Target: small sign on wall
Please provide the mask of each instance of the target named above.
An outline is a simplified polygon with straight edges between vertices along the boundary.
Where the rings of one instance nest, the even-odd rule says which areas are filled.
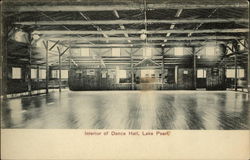
[[[188,74],[188,71],[186,70],[184,70],[183,74]]]
[[[87,75],[95,75],[95,70],[93,69],[87,69]]]
[[[77,75],[78,74],[81,74],[82,72],[82,70],[76,70]]]

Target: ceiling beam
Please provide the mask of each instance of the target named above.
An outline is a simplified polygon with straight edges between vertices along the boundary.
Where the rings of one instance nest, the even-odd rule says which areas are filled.
[[[25,5],[21,6],[10,7],[6,8],[6,11],[30,12],[34,12],[41,11],[45,12],[49,11],[49,12],[53,11],[57,12],[64,11],[103,11],[124,10],[143,10],[144,8],[144,4],[138,4],[132,3],[134,4],[120,5],[70,5],[56,5],[52,6],[52,5],[32,6]],[[179,4],[173,3],[162,3],[160,4],[147,4],[147,9],[179,9],[185,8],[186,9],[201,9],[222,8],[248,8],[248,4],[246,3],[239,3],[225,4],[221,3],[205,4],[193,4],[177,3]]]
[[[175,15],[175,17],[180,17],[180,16],[183,11],[183,9],[178,9]],[[174,29],[175,25],[176,24],[171,24],[170,28],[171,30]],[[166,36],[166,37],[170,37],[171,33],[169,31]],[[165,42],[167,42],[166,38],[164,41]],[[164,44],[161,45],[164,46]]]
[[[212,12],[212,13],[208,15],[208,19],[209,18],[217,11],[217,8],[215,8]],[[195,30],[197,30],[204,24],[202,23],[198,24],[194,29]],[[192,32],[188,34],[188,37],[192,36],[193,33]]]
[[[82,17],[87,21],[91,21],[91,19],[86,15],[81,12],[79,12]],[[102,31],[101,27],[97,26],[93,24],[92,25],[93,27],[97,29],[97,31]],[[102,32],[102,33],[105,38],[106,38],[110,37],[106,34]],[[109,40],[105,41],[108,42],[108,41]]]
[[[130,44],[126,43],[128,44],[96,44],[95,46],[87,44],[72,44],[72,48],[106,48],[119,47],[123,48],[127,47],[129,48],[134,47],[138,47],[145,46],[146,44],[144,43],[138,43]],[[205,45],[204,43],[198,42],[168,42],[163,44],[165,44],[165,46],[200,46]],[[161,46],[162,42],[160,43],[148,43],[147,42],[147,46]],[[217,40],[216,44],[224,44],[224,42],[218,41]],[[212,43],[214,42],[207,42],[206,44]]]
[[[14,22],[15,25],[94,25],[92,24],[99,25],[105,25],[124,24],[143,24],[145,23],[144,20],[93,20],[89,21],[71,20],[66,20],[64,21],[28,21]],[[245,18],[235,18],[221,19],[217,18],[215,19],[209,18],[205,18],[207,19],[178,19],[168,20],[164,20],[148,19],[146,23],[150,24],[154,23],[161,24],[161,23],[166,24],[174,24],[195,23],[233,23],[231,22],[240,23],[248,23],[249,21],[249,19]]]
[[[141,40],[140,37],[107,37],[109,38],[101,37],[86,37],[82,38],[76,37],[71,37],[67,36],[69,37],[46,37],[43,39],[52,40],[69,41],[83,41],[81,42],[88,41],[105,41],[107,40],[114,41],[133,40]],[[244,39],[244,37],[230,36],[201,36],[199,37],[149,37],[146,39],[150,41],[157,40],[172,40],[176,41],[193,40],[223,40],[240,39]]]
[[[103,34],[103,33],[111,35],[120,34],[142,34],[143,32],[144,31],[138,30],[108,30],[110,31],[104,30],[98,32],[96,31],[70,31],[66,30],[62,31],[58,30],[37,30],[32,33],[32,34],[36,34],[55,35],[76,35],[81,34],[79,35],[98,34]],[[247,28],[240,28],[236,29],[215,29],[197,30],[181,30],[177,29],[171,30],[150,30],[146,31],[146,34],[158,34],[177,33],[217,33],[240,33],[249,32],[249,29]]]
[[[119,19],[120,18],[119,14],[117,10],[114,10],[113,12],[117,19],[118,18]],[[122,30],[125,30],[125,26],[122,24],[119,25]],[[129,37],[129,35],[127,33],[123,33],[125,37]],[[131,40],[126,40],[130,43],[131,43]]]

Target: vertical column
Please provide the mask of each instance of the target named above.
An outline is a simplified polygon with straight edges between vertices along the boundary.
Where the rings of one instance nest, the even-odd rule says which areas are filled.
[[[1,77],[1,95],[3,95],[3,99],[7,99],[7,90],[8,86],[7,85],[8,74],[7,57],[7,48],[8,42],[7,44],[8,40],[7,42],[8,36],[8,26],[9,26],[6,20],[7,19],[2,18],[0,19],[2,23],[0,23],[2,28],[1,45],[2,52],[1,59],[2,68],[1,66],[2,71],[1,74],[2,74]],[[4,4],[3,6],[5,6]]]
[[[130,55],[131,65],[131,89],[134,90],[134,71],[133,58],[132,47],[131,49]]]
[[[247,74],[248,72],[247,77],[247,81],[248,95],[250,95],[250,54],[249,45],[248,45],[249,43],[250,36],[250,32],[248,32],[248,39],[245,40],[245,42],[248,42],[248,43],[246,43],[246,46],[248,46],[248,60],[247,67]]]
[[[71,59],[72,55],[71,48],[71,44],[69,47],[69,54],[68,58],[69,64],[69,71],[71,67]]]
[[[164,87],[164,49],[162,46],[162,54],[161,52],[162,56],[162,61],[161,74],[161,88],[163,91]]]
[[[197,60],[197,56],[195,50],[194,46],[193,48],[192,46],[193,60],[193,84],[194,90],[196,90],[196,86],[197,84],[196,80],[197,76],[197,68],[196,64]]]
[[[29,61],[28,66],[26,72],[27,72],[28,84],[28,93],[30,97],[32,93],[32,89],[31,86],[32,88],[31,83],[31,63],[32,49],[31,38],[29,38],[28,42],[29,40]]]
[[[37,86],[36,84],[37,88],[37,94],[39,91],[40,86],[39,83],[40,83],[39,80],[39,71],[40,73],[39,69],[39,65],[37,65],[36,70],[37,71],[36,74],[36,78]]]
[[[48,41],[45,41],[46,56],[46,94],[48,94],[49,90],[48,84],[49,82],[49,72],[48,57],[48,51],[49,53],[48,48]]]
[[[177,87],[178,84],[178,66],[176,64],[175,69],[175,83]]]
[[[71,78],[70,79],[70,75],[71,71],[70,72],[71,68],[71,60],[72,54],[71,45],[69,45],[68,59],[69,64],[68,65],[68,83],[67,81],[68,85],[68,88],[70,83],[69,82]]]
[[[99,69],[99,88],[97,89],[101,90],[102,86],[102,56],[100,55]]]
[[[238,78],[237,77],[238,73],[237,64],[237,53],[236,51],[234,60],[235,74],[235,85],[234,83],[235,87],[235,89],[234,87],[235,91],[237,91],[238,87],[238,83],[237,82]]]
[[[235,74],[235,80],[234,84],[235,88],[234,88],[236,92],[238,89],[238,81],[237,83],[238,79],[238,68],[237,70],[238,66],[237,67],[238,64],[237,63],[238,59],[237,61],[238,57],[237,55],[239,50],[239,49],[237,41],[236,40],[233,44],[233,46],[235,50],[234,64]]]
[[[58,55],[59,59],[59,92],[61,92],[61,56],[59,51],[59,57]]]

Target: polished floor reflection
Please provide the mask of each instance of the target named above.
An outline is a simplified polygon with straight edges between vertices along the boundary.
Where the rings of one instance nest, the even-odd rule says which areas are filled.
[[[183,130],[194,129],[218,130],[225,129],[249,129],[249,113],[248,94],[230,91],[123,91],[77,92],[65,91],[60,94],[57,92],[50,93],[49,95],[44,95],[11,99],[3,102],[1,120],[2,128],[17,128],[48,129],[71,128],[75,129],[79,128],[90,129],[177,129]]]

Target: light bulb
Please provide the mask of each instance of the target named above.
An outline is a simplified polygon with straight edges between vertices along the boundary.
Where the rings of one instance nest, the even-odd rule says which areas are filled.
[[[145,40],[147,37],[148,36],[144,33],[140,35],[140,38],[143,40]]]
[[[33,37],[33,39],[37,40],[38,39],[41,37],[37,34],[34,34]]]

